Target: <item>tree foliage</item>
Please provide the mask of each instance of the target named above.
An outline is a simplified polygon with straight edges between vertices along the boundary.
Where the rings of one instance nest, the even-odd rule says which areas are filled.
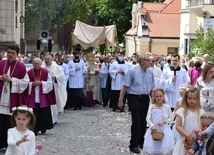
[[[116,24],[117,28],[117,35],[119,42],[121,42],[123,41],[125,32],[131,28],[131,13],[132,5],[135,1],[135,3],[139,0],[119,0],[121,1],[115,0],[98,0],[96,4],[96,17],[97,25],[101,26],[102,25],[111,25],[114,23]]]
[[[124,40],[124,35],[131,27],[131,21],[132,17],[131,16],[132,4],[138,2],[138,0],[25,0],[25,30],[27,35],[29,31],[30,32],[34,32],[38,33],[42,30],[48,30],[52,34],[56,28],[64,25],[72,21],[75,22],[77,19],[84,22],[88,19],[92,11],[96,14],[96,25],[99,26],[107,25],[111,25],[115,22],[117,29],[117,33],[118,41],[121,42]],[[165,0],[142,0],[142,2],[162,2]],[[95,10],[92,10],[93,7]]]
[[[201,26],[196,32],[196,39],[191,46],[191,50],[190,57],[198,56],[202,57],[205,54],[209,54],[210,56],[210,60],[214,62],[214,45],[213,47],[214,43],[214,30],[212,29],[208,29],[207,33],[205,35],[204,30]]]
[[[84,22],[88,17],[91,13],[91,9],[90,8],[93,3],[93,0],[39,0],[33,1],[27,0],[25,6],[26,22],[25,23],[26,28],[26,32],[46,30],[49,30],[51,34],[57,26],[62,26],[68,23],[68,22],[75,21],[76,19],[80,20]]]
[[[116,24],[117,28],[117,37],[119,42],[123,42],[124,40],[124,35],[131,27],[131,22],[132,18],[131,14],[132,8],[132,4],[138,2],[138,0],[97,0],[96,5],[96,17],[97,25],[101,26],[106,25],[111,25],[114,23]],[[142,2],[162,2],[165,0],[154,1],[156,0],[142,0]]]

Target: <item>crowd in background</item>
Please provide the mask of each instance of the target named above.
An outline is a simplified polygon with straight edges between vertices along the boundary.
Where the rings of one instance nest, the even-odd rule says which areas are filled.
[[[182,149],[182,153],[193,153],[184,147],[183,140],[191,135],[193,131],[199,128],[204,115],[209,119],[214,120],[213,115],[206,115],[207,112],[214,113],[214,63],[208,60],[210,55],[206,54],[202,57],[195,57],[190,59],[186,56],[173,55],[165,57],[151,53],[147,53],[145,59],[138,56],[136,52],[131,56],[125,56],[124,51],[120,51],[114,56],[109,53],[105,55],[98,54],[91,52],[85,53],[81,53],[81,49],[76,48],[72,54],[63,54],[57,53],[54,55],[48,52],[37,52],[24,55],[18,54],[17,60],[25,64],[33,64],[30,67],[26,65],[30,79],[30,90],[36,88],[30,93],[34,93],[32,103],[37,120],[36,124],[35,135],[40,131],[44,134],[49,129],[53,128],[53,125],[57,123],[57,117],[58,113],[63,113],[65,109],[81,110],[84,107],[92,107],[97,104],[101,104],[105,107],[111,107],[113,112],[119,111],[124,112],[125,103],[122,107],[118,107],[118,101],[120,101],[120,93],[126,79],[125,78],[127,74],[130,76],[130,71],[142,61],[147,61],[147,67],[153,74],[154,82],[154,86],[149,94],[150,98],[150,103],[161,107],[164,102],[169,106],[163,108],[164,120],[158,125],[170,124],[174,118],[175,121],[172,134],[176,143],[175,148],[174,155],[179,154]],[[144,148],[150,153],[159,154],[173,151],[174,146],[164,150],[162,145],[147,145],[140,142],[140,148]],[[159,108],[149,107],[149,112],[146,118],[147,122],[150,125],[149,132],[156,131],[153,121],[151,117],[152,109],[156,109],[156,115],[159,114]],[[42,100],[36,97],[40,91],[41,85],[46,94],[51,96],[53,100],[47,100],[44,96],[44,107],[41,107]],[[197,110],[189,108],[191,104],[188,98],[198,98],[198,95],[200,100],[197,104]],[[0,52],[0,61],[8,59],[5,54]],[[158,98],[156,98],[155,93],[164,97],[164,101],[158,102]],[[187,126],[183,126],[184,121],[193,121],[194,125],[190,126],[191,122]],[[139,153],[138,149],[130,147],[130,152]],[[127,93],[125,92],[122,102],[127,103]],[[196,114],[192,115],[187,119],[186,117],[192,109],[193,114],[196,110]],[[162,147],[151,152],[150,147],[157,148],[153,146],[157,146]],[[169,135],[165,137],[169,137],[170,128],[164,127]],[[48,120],[44,122],[44,117],[40,116],[45,114]],[[167,139],[165,143],[166,145],[170,144],[170,139]],[[152,140],[145,139],[146,143],[152,143]],[[192,96],[188,93],[192,92],[196,96]],[[43,82],[36,83],[38,79]],[[146,94],[138,94],[140,97]],[[179,92],[183,88],[183,93]],[[34,105],[33,102],[40,103]],[[184,111],[180,110],[184,106]],[[44,129],[43,124],[46,124]],[[169,108],[171,110],[166,112]],[[132,78],[138,78],[137,76]],[[185,129],[179,129],[183,127]],[[45,68],[46,70],[40,69]]]

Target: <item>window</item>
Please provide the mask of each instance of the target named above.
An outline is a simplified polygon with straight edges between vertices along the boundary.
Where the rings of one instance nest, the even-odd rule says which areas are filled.
[[[167,54],[168,55],[173,55],[178,54],[178,48],[176,47],[168,47]]]
[[[196,39],[189,39],[189,42],[188,39],[185,39],[185,45],[184,50],[185,54],[187,54],[191,53],[191,46],[195,40]]]

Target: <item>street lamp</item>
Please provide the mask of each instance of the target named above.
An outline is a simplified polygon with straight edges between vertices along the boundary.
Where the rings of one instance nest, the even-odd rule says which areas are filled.
[[[25,45],[26,43],[24,37],[24,25],[23,25],[25,21],[25,18],[22,14],[19,19],[20,24],[21,22],[20,33],[20,50],[21,54],[24,54],[25,52]]]
[[[20,17],[20,20],[19,20],[22,25],[25,21],[25,18],[22,14]]]
[[[26,43],[24,35],[24,25],[25,19],[24,15],[25,11],[24,8],[25,10],[25,0],[21,0],[20,3],[20,15],[21,15],[19,19],[20,24],[21,22],[20,29],[20,50],[21,54],[25,54],[25,47]]]
[[[25,22],[25,18],[22,14],[19,18],[19,23],[23,24]],[[20,14],[17,14],[16,17],[16,28],[20,28],[22,27],[18,27],[18,15]]]

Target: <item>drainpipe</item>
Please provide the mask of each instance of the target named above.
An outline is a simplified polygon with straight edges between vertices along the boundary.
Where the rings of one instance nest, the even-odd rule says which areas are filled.
[[[149,38],[149,43],[148,52],[151,53],[152,47],[152,40],[153,42],[152,38]]]

